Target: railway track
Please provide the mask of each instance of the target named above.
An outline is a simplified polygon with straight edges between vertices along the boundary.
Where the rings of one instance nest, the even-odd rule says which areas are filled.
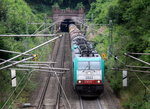
[[[42,91],[38,105],[36,109],[59,109],[61,96],[62,96],[62,93],[60,84],[62,84],[62,79],[63,75],[61,74],[57,75],[55,74],[51,74],[49,73],[43,89]],[[52,60],[58,62],[52,67],[61,67],[61,69],[64,65],[64,42],[65,38],[63,36],[62,38],[57,40],[55,43],[53,50],[52,57],[53,57]]]
[[[87,99],[82,99],[80,96],[80,105],[81,109],[103,109],[102,104],[101,104],[99,99],[89,99],[91,100]]]
[[[74,90],[73,92],[72,81],[72,76],[71,70],[69,71],[65,73],[67,74],[61,75],[63,74],[59,74],[58,73],[57,78],[55,74],[47,74],[47,79],[43,89],[41,94],[40,92],[40,99],[35,108],[30,108],[33,109],[111,109],[111,107],[116,107],[115,105],[116,103],[112,101],[109,100],[111,99],[110,96],[109,91],[105,90],[105,93],[100,97],[102,98],[86,100],[79,97],[78,96]],[[71,52],[70,45],[70,41],[69,34],[65,33],[63,38],[57,40],[54,45],[52,55],[53,59],[50,59],[57,62],[53,67],[69,68],[71,69],[71,55],[70,52]],[[118,108],[113,108],[116,109],[120,109]],[[63,88],[64,90],[61,89]],[[58,81],[59,79],[59,83]],[[66,95],[65,93],[66,91]]]

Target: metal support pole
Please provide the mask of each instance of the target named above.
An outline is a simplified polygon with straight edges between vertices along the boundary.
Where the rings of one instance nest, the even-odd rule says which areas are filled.
[[[22,64],[20,65],[31,66],[44,66],[48,64]]]
[[[25,61],[21,63],[30,63],[35,64],[33,63],[40,64],[54,64],[58,62],[50,62],[44,61],[46,62],[42,61]],[[17,62],[19,61],[8,61],[11,63]],[[1,61],[5,61],[5,59],[2,59],[0,58]]]
[[[113,45],[112,41],[113,43],[112,38],[112,28],[113,30],[112,24],[112,20],[110,20],[109,23],[109,49],[108,47],[109,57],[110,57],[112,53],[113,55]]]
[[[124,53],[124,55],[134,59],[141,62],[145,64],[150,65],[150,63],[147,62],[137,58],[126,53]]]
[[[150,53],[129,53],[127,54],[139,55],[150,55]]]
[[[18,58],[19,57],[32,51],[44,45],[48,44],[48,43],[53,41],[61,37],[62,37],[62,35],[57,37],[56,37],[52,39],[41,44],[33,48],[22,53],[7,60],[1,63],[0,64],[1,65],[13,60],[14,59]]]
[[[25,34],[21,35],[0,35],[0,37],[17,37],[15,36],[22,37],[45,37],[52,36],[56,36],[58,34]]]
[[[46,18],[46,13],[44,16],[44,21],[45,25],[44,23],[44,28],[46,28],[47,19]]]
[[[8,65],[0,68],[0,70],[8,68],[17,64],[31,59],[34,58],[33,56],[22,60]]]
[[[46,62],[42,61],[25,61],[21,63],[30,63],[43,64],[54,64],[58,62],[48,62],[44,61]],[[12,62],[16,62],[18,61],[14,61]]]
[[[28,21],[26,21],[26,34],[30,33],[28,31]]]
[[[56,73],[54,72],[56,71],[53,71],[46,70],[38,69],[34,69],[34,71],[38,71],[51,73],[52,73]],[[13,68],[14,70],[23,71],[30,71],[32,69],[25,69]],[[58,75],[59,74],[64,74],[64,72],[56,72]],[[11,67],[10,69],[12,69]]]
[[[133,68],[139,68],[146,69],[150,69],[150,67],[142,66],[134,66],[126,65],[126,67]]]
[[[132,70],[126,69],[128,71],[133,72],[137,72],[146,73],[150,74],[150,71],[146,71],[138,70]],[[124,70],[124,69],[112,68],[110,69],[113,70],[120,70],[120,71]]]
[[[23,64],[24,65],[17,65],[17,67],[28,68],[41,69],[56,70],[69,71],[69,69],[65,68],[57,68],[49,67],[51,68],[47,67],[37,66],[31,66]]]

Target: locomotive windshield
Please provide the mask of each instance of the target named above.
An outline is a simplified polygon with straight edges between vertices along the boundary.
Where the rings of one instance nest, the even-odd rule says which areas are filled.
[[[93,70],[100,70],[100,62],[90,62],[90,69]]]
[[[100,62],[93,62],[89,61],[85,61],[83,62],[78,62],[78,70],[100,70]]]

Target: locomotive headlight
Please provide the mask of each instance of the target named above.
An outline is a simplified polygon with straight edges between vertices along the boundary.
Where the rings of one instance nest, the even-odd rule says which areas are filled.
[[[78,80],[78,83],[81,83],[81,80]]]
[[[100,83],[102,81],[98,80],[97,83]]]

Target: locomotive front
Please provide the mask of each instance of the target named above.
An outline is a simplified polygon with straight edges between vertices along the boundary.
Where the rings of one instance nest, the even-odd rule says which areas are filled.
[[[75,89],[81,97],[82,96],[91,97],[95,96],[94,97],[99,95],[103,92],[104,88],[104,62],[98,53],[93,48],[91,43],[86,40],[84,36],[80,31],[75,25],[71,24],[69,27],[69,31],[71,39],[72,56],[73,70],[73,84]]]

